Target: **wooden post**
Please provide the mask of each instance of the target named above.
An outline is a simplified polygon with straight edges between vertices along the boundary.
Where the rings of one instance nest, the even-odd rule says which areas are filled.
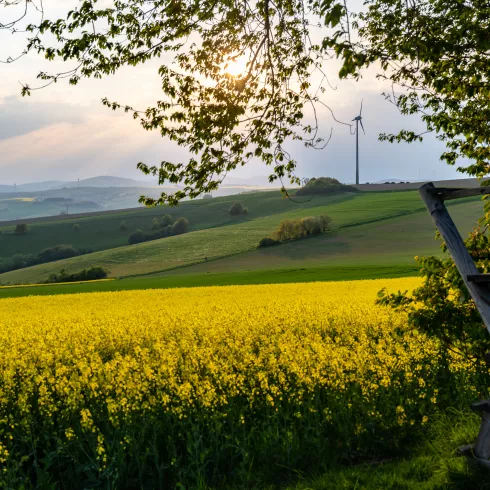
[[[467,249],[461,236],[447,210],[442,197],[438,195],[433,184],[429,183],[424,185],[419,189],[419,193],[426,206],[450,253],[480,314],[487,329],[490,333],[490,289],[487,289],[487,284],[482,284],[474,280],[474,276],[479,276],[481,275]],[[468,280],[471,275],[472,281]]]
[[[420,195],[426,206],[450,253],[479,312],[488,331],[490,332],[490,283],[488,275],[482,275],[477,268],[444,204],[444,199],[453,199],[475,195],[489,193],[489,188],[469,189],[436,189],[431,182],[422,186],[419,190]],[[464,454],[472,453],[478,461],[486,466],[490,466],[490,400],[474,402],[471,408],[482,413],[482,420],[478,436],[474,445],[465,446],[459,449]]]

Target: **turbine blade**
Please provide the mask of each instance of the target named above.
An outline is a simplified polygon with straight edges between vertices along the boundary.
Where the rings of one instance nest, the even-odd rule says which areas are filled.
[[[362,119],[359,121],[364,134],[365,134],[364,125],[363,127]]]
[[[359,116],[363,115],[362,114],[363,102],[363,98],[361,101],[361,104]]]

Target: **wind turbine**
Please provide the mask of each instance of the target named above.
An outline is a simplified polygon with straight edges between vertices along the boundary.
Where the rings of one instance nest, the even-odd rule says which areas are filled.
[[[359,185],[359,122],[364,133],[365,135],[364,125],[363,127],[362,118],[362,112],[363,100],[361,100],[361,105],[359,115],[355,117],[352,121],[356,121],[356,131],[355,129],[356,137],[356,185]]]

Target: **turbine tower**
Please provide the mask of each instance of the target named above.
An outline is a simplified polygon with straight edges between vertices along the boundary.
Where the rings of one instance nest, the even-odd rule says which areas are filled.
[[[356,121],[356,127],[355,131],[356,137],[356,185],[359,185],[359,122],[364,133],[365,135],[364,125],[363,127],[362,118],[362,111],[363,101],[361,101],[361,105],[359,115],[355,117],[352,121]]]

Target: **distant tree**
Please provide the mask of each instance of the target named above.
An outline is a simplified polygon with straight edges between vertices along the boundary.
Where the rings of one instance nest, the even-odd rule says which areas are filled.
[[[306,217],[299,220],[303,231],[303,236],[316,235],[322,233],[322,222],[319,217]]]
[[[99,266],[93,266],[88,269],[84,269],[80,271],[71,274],[67,273],[65,269],[61,269],[60,274],[50,274],[45,282],[48,283],[71,282],[85,281],[94,280],[98,280],[102,279],[107,278],[110,272],[109,270],[103,267]]]
[[[119,230],[123,232],[126,231],[127,231],[128,228],[126,223],[125,221],[121,221],[120,225],[119,226]]]
[[[321,229],[323,233],[324,233],[330,230],[332,221],[332,218],[327,215],[320,215],[319,217],[321,224]]]
[[[212,199],[212,195],[210,194],[204,194],[203,197],[203,199]]]
[[[283,220],[276,231],[272,234],[272,238],[279,241],[283,241],[300,239],[307,236],[320,234],[329,230],[332,219],[326,215],[322,215],[317,217],[306,217],[295,220]]]
[[[167,214],[165,214],[161,219],[162,228],[163,227],[173,225],[174,221],[174,220],[171,215]]]
[[[24,223],[20,223],[16,225],[14,233],[17,235],[23,235],[27,234],[28,230],[28,225]]]
[[[157,229],[161,228],[161,223],[160,218],[156,217],[157,218],[153,218],[152,223],[152,230],[159,230]]]
[[[274,234],[274,238],[281,241],[289,240],[297,238],[297,231],[298,225],[297,221],[293,220],[283,220],[280,224],[278,229]]]
[[[182,217],[181,216],[172,226],[172,230],[174,235],[178,235],[186,233],[189,231],[189,222],[186,218]]]
[[[67,245],[61,244],[53,247],[47,248],[41,251],[37,256],[37,263],[44,263],[73,257],[81,255],[81,252],[73,247],[72,245]]]
[[[330,195],[337,194],[343,192],[360,192],[356,187],[343,184],[336,179],[327,177],[322,177],[316,178],[309,179],[307,183],[300,189],[295,194],[299,196],[304,195],[308,195],[321,194]]]
[[[246,207],[245,206],[242,210],[242,214],[244,215],[248,215],[248,208]]]
[[[262,248],[276,245],[280,244],[280,241],[272,238],[270,237],[265,237],[261,239],[258,245],[258,248]]]
[[[78,232],[76,233],[80,232],[81,228],[79,224],[74,224],[72,228],[74,232]]]
[[[163,216],[159,217],[155,217],[152,221],[152,230],[157,230],[161,228],[164,228],[173,224],[175,222],[174,221],[171,215],[167,214]]]
[[[232,216],[238,216],[242,214],[243,212],[243,206],[240,202],[237,202],[233,203],[229,210],[229,215]]]
[[[140,229],[138,229],[128,237],[128,243],[130,244],[134,244],[141,243],[147,240],[147,234],[146,234]]]

